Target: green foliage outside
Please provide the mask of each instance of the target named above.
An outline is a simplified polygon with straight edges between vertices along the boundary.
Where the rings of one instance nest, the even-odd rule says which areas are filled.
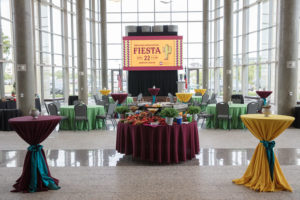
[[[8,36],[4,35],[3,31],[2,34],[2,38],[3,48],[2,46],[3,50],[3,53],[7,55],[11,54],[10,53],[10,51],[11,45],[10,47],[11,43],[10,40]]]

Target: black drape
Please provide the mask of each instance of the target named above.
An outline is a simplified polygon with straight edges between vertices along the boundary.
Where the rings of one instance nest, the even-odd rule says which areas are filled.
[[[151,96],[149,92],[148,93],[148,88],[152,88],[154,84],[156,88],[160,88],[160,90],[158,96],[167,96],[169,92],[173,94],[174,96],[177,91],[178,71],[176,70],[170,70],[168,71],[129,71],[128,80],[128,90],[131,95],[132,93],[132,96],[136,96],[140,93],[142,93],[144,97],[145,96]]]

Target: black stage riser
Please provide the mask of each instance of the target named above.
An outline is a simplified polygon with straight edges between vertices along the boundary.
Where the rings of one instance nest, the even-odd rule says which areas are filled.
[[[148,91],[148,88],[152,88],[155,84],[155,87],[160,88],[159,95],[157,96],[167,96],[169,92],[173,94],[174,95],[177,91],[178,71],[176,70],[170,70],[166,71],[129,71],[128,80],[128,89],[129,93],[133,96],[137,96],[139,93],[143,93],[143,96],[151,96]]]

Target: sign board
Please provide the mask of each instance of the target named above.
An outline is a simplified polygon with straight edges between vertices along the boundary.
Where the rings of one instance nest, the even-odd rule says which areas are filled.
[[[129,36],[127,37],[123,37],[123,69],[126,70],[177,70],[182,69],[182,36]]]

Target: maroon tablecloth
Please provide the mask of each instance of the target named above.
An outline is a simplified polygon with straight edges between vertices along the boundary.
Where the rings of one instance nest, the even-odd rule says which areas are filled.
[[[266,98],[273,92],[271,91],[256,91],[257,94],[262,98]]]
[[[31,145],[36,145],[40,143],[46,139],[54,129],[61,119],[61,117],[57,116],[40,116],[36,119],[34,119],[30,116],[23,117],[19,117],[10,119],[9,122],[10,125],[24,141]],[[14,192],[22,191],[27,193],[29,189],[28,187],[30,183],[31,173],[31,151],[27,151],[23,167],[23,171],[21,177],[17,180],[15,185],[13,187],[15,188]],[[49,189],[44,186],[40,177],[38,175],[37,186],[37,191],[46,191]],[[42,154],[46,163],[48,171],[48,176],[52,178],[57,186],[59,181],[59,180],[52,177],[48,166],[44,151],[42,150]]]
[[[126,99],[128,95],[127,93],[112,93],[111,96],[112,97],[114,101],[118,100],[118,104],[122,104]]]
[[[119,123],[117,128],[116,149],[121,153],[128,155],[132,154],[133,158],[137,158],[142,160],[160,163],[176,163],[190,159],[194,158],[195,154],[199,153],[199,142],[197,124],[196,122],[192,122],[193,123],[179,125],[167,126],[156,126],[134,125]]]
[[[149,93],[153,96],[154,94],[156,97],[156,94],[157,96],[160,90],[160,88],[148,88]]]

